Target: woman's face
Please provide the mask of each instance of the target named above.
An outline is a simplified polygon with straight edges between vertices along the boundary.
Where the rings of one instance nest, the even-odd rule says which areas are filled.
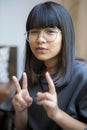
[[[55,58],[59,59],[57,57],[61,49],[62,45],[62,34],[60,30],[56,27],[54,28],[50,28],[34,29],[30,30],[28,39],[31,50],[34,55],[37,59],[45,62],[51,60],[55,59]]]

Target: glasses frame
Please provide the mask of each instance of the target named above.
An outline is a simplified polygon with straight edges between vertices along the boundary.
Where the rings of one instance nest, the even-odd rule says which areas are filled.
[[[52,29],[57,29],[59,30],[55,30],[54,33],[56,34],[55,39],[50,41],[46,39],[46,37],[44,35],[45,30],[43,33],[43,36],[45,40],[49,43],[55,41],[57,37],[57,34],[62,31],[57,27],[53,28],[48,27],[50,28],[46,28],[46,30],[49,29],[49,30]],[[29,35],[30,31],[28,31],[24,33],[25,37],[25,38],[29,43]],[[37,43],[36,42],[39,37],[40,33],[38,33],[38,35],[36,39],[33,43]]]

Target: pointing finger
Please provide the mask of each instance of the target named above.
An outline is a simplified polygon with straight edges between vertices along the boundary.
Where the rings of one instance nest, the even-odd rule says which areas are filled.
[[[14,82],[16,89],[16,90],[18,94],[21,90],[21,87],[18,80],[16,76],[13,76],[12,78]]]
[[[48,72],[45,73],[47,74],[45,74],[47,82],[48,82],[49,92],[53,94],[55,93],[55,87],[53,81]]]
[[[28,92],[28,99],[30,95],[29,96],[29,92],[27,88],[28,87],[27,82],[27,76],[25,72],[23,74],[23,89],[26,89]]]
[[[27,85],[28,87],[27,82],[27,76],[25,72],[23,74],[23,89],[27,89]]]

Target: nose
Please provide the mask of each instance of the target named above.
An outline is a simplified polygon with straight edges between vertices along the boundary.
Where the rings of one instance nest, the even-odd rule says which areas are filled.
[[[47,42],[46,41],[45,37],[44,36],[43,32],[39,32],[38,36],[36,40],[36,42],[43,43]]]

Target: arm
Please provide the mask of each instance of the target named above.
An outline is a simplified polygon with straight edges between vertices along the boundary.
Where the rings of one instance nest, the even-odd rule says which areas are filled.
[[[28,115],[28,108],[32,103],[33,99],[31,98],[27,89],[27,77],[25,73],[23,73],[23,84],[22,89],[16,77],[14,76],[13,75],[13,80],[15,84],[16,90],[17,92],[12,101],[15,111],[14,119],[14,123],[16,130],[26,130],[27,129]]]
[[[47,112],[49,118],[50,118],[56,122],[63,130],[85,130],[83,129],[87,128],[87,124],[81,122],[73,118],[59,108],[58,105],[57,96],[54,84],[49,74],[47,72],[46,74],[46,79],[48,83],[49,91],[50,92],[43,92],[45,93],[38,92],[37,95],[38,105],[43,105]]]
[[[81,122],[73,118],[66,113],[59,109],[58,112],[56,112],[55,116],[51,118],[59,125],[59,126],[65,130],[85,130],[83,129],[87,128],[87,124]]]
[[[14,123],[16,130],[26,130],[27,128],[28,117],[28,113],[27,110],[22,111],[24,112],[16,112],[14,118]]]

